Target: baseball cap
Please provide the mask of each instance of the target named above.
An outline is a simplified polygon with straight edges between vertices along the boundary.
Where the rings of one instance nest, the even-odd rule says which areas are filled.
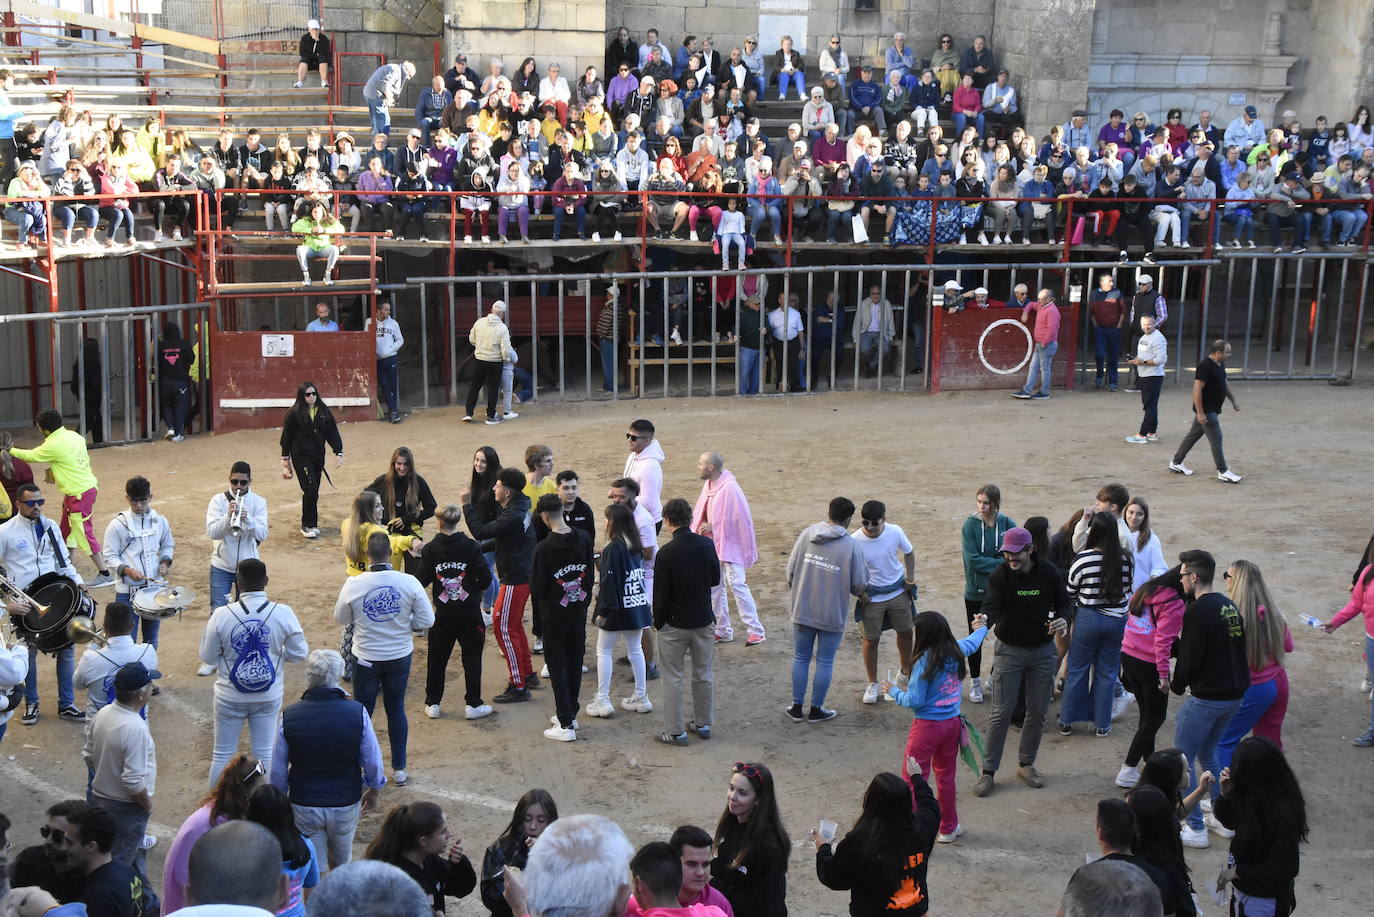
[[[1139,274],[1137,280],[1137,285],[1144,284],[1152,284],[1153,280],[1152,276],[1148,274]]]
[[[1005,532],[998,550],[1002,552],[1017,553],[1024,550],[1032,544],[1032,537],[1027,529],[1020,527],[1013,527]]]
[[[812,167],[812,161],[809,159],[802,159],[798,164],[798,168],[803,169],[808,169]]]
[[[1245,114],[1252,118],[1256,118],[1258,113],[1256,107],[1252,105],[1247,105],[1244,110]]]
[[[980,286],[973,291],[975,295],[989,295],[989,291],[984,287]]]
[[[409,136],[417,138],[422,138],[422,132],[417,128],[413,128],[409,130],[408,135]]]
[[[1086,110],[1078,109],[1071,112],[1071,117],[1088,117],[1088,113]]]
[[[869,64],[866,63],[861,66],[861,71],[866,72],[873,72],[873,67]]]
[[[952,289],[958,291],[962,291],[963,287],[953,279],[945,283],[944,288],[947,290]]]
[[[307,30],[319,30],[321,27],[319,21],[316,19],[310,19],[307,24]]]
[[[115,675],[114,684],[116,691],[131,691],[139,689],[162,677],[162,673],[157,670],[151,670],[147,668],[141,662],[136,661],[120,666]]]

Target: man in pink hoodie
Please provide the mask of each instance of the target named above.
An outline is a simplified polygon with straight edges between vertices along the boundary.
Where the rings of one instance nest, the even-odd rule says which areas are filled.
[[[631,881],[634,892],[627,914],[641,914],[645,917],[727,917],[727,912],[720,907],[695,901],[686,905],[681,904],[680,894],[683,878],[683,866],[679,852],[669,843],[658,841],[646,845],[637,852],[630,863]]]
[[[642,899],[633,894],[628,901],[624,917],[641,917],[647,913],[662,914],[674,913],[713,914],[717,909],[726,917],[735,917],[733,909],[723,894],[709,884],[712,853],[712,837],[702,828],[692,825],[682,825],[675,830],[667,844],[680,856],[681,870],[681,884],[676,894],[676,905],[657,906],[654,898]],[[638,903],[644,899],[644,906]],[[677,908],[688,909],[681,912]]]
[[[716,619],[716,642],[731,642],[734,638],[729,615],[727,589],[734,595],[739,616],[748,630],[745,646],[756,646],[765,641],[764,628],[758,616],[756,605],[745,579],[745,571],[758,561],[757,545],[749,505],[733,474],[724,468],[724,459],[718,451],[702,453],[697,465],[703,488],[693,511],[692,530],[713,539],[721,565],[721,584],[713,589],[713,608]]]

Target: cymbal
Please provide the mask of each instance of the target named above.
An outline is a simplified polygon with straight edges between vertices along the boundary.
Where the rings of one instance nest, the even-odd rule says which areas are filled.
[[[176,608],[183,609],[195,602],[197,596],[194,590],[189,587],[181,586],[169,586],[158,591],[153,598],[154,603],[160,608]]]

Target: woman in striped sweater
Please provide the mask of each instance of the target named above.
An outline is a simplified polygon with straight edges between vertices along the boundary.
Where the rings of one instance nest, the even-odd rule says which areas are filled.
[[[1110,735],[1113,687],[1120,669],[1120,654],[1133,575],[1133,557],[1122,547],[1116,518],[1110,512],[1096,512],[1090,523],[1084,550],[1075,555],[1068,572],[1066,586],[1077,607],[1068,657],[1068,671],[1060,717],[1060,734],[1071,735],[1073,722],[1094,721],[1098,738]]]

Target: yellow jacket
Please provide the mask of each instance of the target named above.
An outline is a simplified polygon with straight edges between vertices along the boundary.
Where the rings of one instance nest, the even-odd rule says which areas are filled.
[[[10,450],[12,455],[27,462],[48,463],[54,480],[61,493],[68,496],[79,496],[99,485],[91,467],[85,438],[79,432],[63,427],[47,435],[43,443],[33,449],[14,448]]]
[[[414,541],[418,540],[413,535],[391,533],[383,526],[371,522],[367,522],[358,527],[357,536],[361,553],[365,555],[367,542],[373,532],[381,532],[387,534],[391,542],[392,551],[391,564],[396,570],[404,570],[404,556]],[[348,576],[355,576],[367,571],[367,565],[365,561],[361,564],[355,564],[348,556],[345,549],[345,558]],[[346,529],[348,520],[344,520],[342,528]]]

